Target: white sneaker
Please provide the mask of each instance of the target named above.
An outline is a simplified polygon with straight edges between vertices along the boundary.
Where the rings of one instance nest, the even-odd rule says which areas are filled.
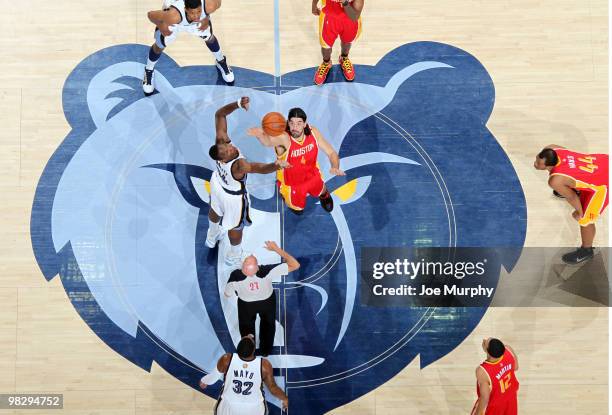
[[[221,238],[222,232],[219,230],[216,234],[212,234],[209,229],[207,233],[206,242],[205,240],[205,245],[211,249],[215,247],[217,243]]]
[[[242,250],[236,255],[234,255],[230,252],[229,251],[225,257],[225,264],[232,267],[238,267],[242,264],[243,258],[242,259],[243,254]]]
[[[234,82],[234,74],[231,68],[227,63],[227,57],[226,59],[225,55],[221,61],[216,61],[216,65],[219,70],[220,71],[224,81],[229,84]]]
[[[143,93],[144,91],[145,96],[149,96],[154,93],[153,78],[154,70],[150,70],[145,68],[145,71],[142,83]]]

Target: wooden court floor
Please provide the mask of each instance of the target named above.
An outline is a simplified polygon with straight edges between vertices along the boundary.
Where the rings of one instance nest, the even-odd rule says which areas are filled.
[[[30,0],[13,3],[0,14],[2,58],[0,64],[0,186],[2,190],[0,314],[0,392],[45,392],[64,393],[66,414],[207,414],[215,402],[187,387],[155,365],[149,374],[110,350],[86,325],[72,307],[58,278],[46,283],[33,257],[29,229],[31,207],[37,182],[48,159],[70,130],[62,111],[62,86],[68,74],[83,58],[102,48],[123,43],[151,44],[152,27],[145,13],[160,6],[156,0],[84,2]],[[528,220],[526,246],[576,246],[579,242],[577,225],[571,220],[569,207],[552,198],[546,186],[546,176],[532,168],[534,153],[551,142],[586,152],[608,152],[608,3],[604,0],[501,0],[429,1],[367,0],[363,14],[364,30],[351,55],[354,63],[373,64],[393,48],[407,43],[425,40],[447,43],[471,53],[486,67],[496,87],[496,102],[488,126],[508,154],[519,176],[527,202]],[[537,308],[491,308],[473,333],[450,354],[421,371],[416,361],[383,386],[332,413],[337,414],[468,414],[475,399],[474,367],[483,359],[480,343],[483,337],[496,336],[511,344],[520,357],[520,414],[605,414],[608,406],[608,309],[602,308],[541,307]],[[274,0],[227,0],[213,17],[215,31],[231,64],[274,74]],[[315,66],[320,62],[316,20],[307,0],[280,0],[280,67],[282,73]],[[181,38],[167,52],[181,65],[212,64],[212,57],[197,39]],[[607,212],[598,225],[597,246],[608,245]]]

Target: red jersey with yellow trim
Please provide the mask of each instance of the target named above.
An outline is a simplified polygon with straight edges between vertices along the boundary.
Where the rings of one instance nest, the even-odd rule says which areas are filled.
[[[341,0],[340,2],[332,0],[322,0],[322,8],[321,10],[327,14],[331,15],[334,14],[343,14],[344,12]]]
[[[488,407],[492,407],[498,402],[512,398],[518,391],[519,387],[519,383],[515,375],[515,371],[516,363],[513,355],[507,348],[503,355],[495,362],[484,361],[480,366],[485,370],[489,377],[491,385],[491,392],[489,400]],[[477,392],[479,398],[480,392],[477,384]]]
[[[592,188],[592,186],[608,186],[609,181],[608,154],[584,154],[561,148],[554,149],[559,159],[558,164],[550,171],[550,175],[563,175],[572,178],[576,183],[576,188],[581,189]]]
[[[310,178],[314,175],[321,175],[317,163],[318,149],[318,145],[313,133],[304,136],[303,140],[300,142],[290,136],[290,145],[283,157],[292,167],[280,170],[278,177],[280,181],[289,186],[297,185],[302,183]]]

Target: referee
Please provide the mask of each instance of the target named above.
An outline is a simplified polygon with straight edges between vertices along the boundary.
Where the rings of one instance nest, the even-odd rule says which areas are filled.
[[[230,276],[224,292],[226,297],[230,297],[235,294],[238,296],[238,310],[239,328],[241,336],[255,335],[255,322],[258,314],[260,318],[259,336],[260,342],[260,354],[266,358],[272,351],[275,333],[276,313],[276,296],[272,285],[273,279],[298,269],[300,265],[298,261],[272,241],[265,241],[265,248],[280,255],[286,262],[278,264],[266,265],[259,265],[256,257],[252,255],[243,260],[242,268],[233,271]]]

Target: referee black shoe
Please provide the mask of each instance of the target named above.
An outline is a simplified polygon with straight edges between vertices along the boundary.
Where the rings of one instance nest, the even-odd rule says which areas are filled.
[[[576,250],[569,253],[562,255],[562,261],[569,265],[576,265],[585,261],[592,259],[594,256],[594,248],[585,248],[581,247]]]

